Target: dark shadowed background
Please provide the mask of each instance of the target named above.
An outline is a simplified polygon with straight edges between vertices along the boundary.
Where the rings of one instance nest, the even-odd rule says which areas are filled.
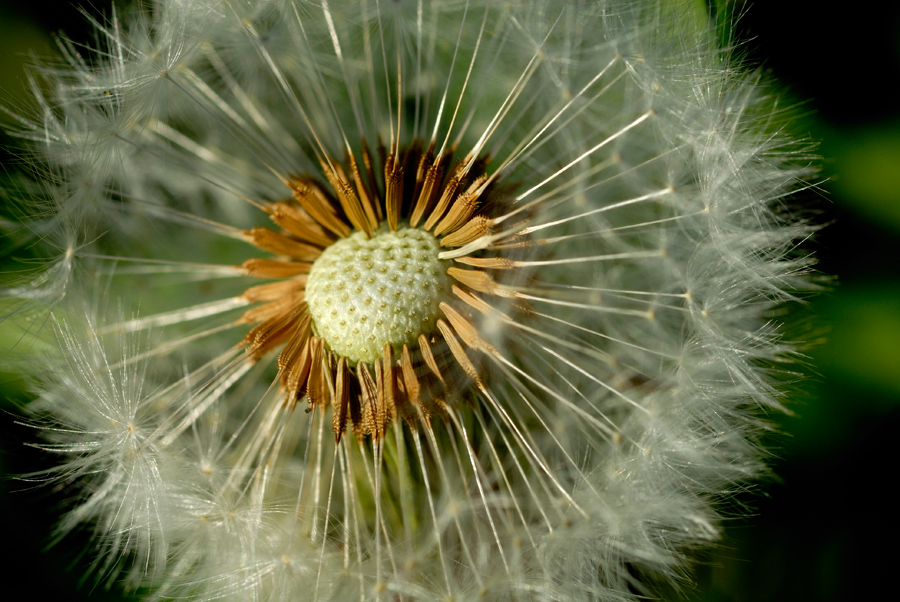
[[[775,476],[760,485],[758,493],[740,498],[752,517],[726,521],[723,545],[703,555],[695,576],[697,584],[683,593],[692,602],[837,601],[887,599],[892,588],[887,580],[896,568],[898,528],[895,495],[888,493],[898,474],[896,441],[900,438],[900,97],[892,90],[900,80],[900,3],[884,0],[843,4],[839,10],[827,10],[819,0],[762,0],[738,4],[736,43],[747,64],[765,70],[784,85],[783,104],[796,106],[789,129],[797,136],[819,141],[822,182],[799,196],[797,202],[818,212],[818,222],[830,224],[806,244],[819,259],[818,270],[836,278],[830,289],[785,315],[788,338],[819,341],[805,350],[804,381],[792,384],[788,403],[796,417],[777,417],[779,431],[770,437]],[[62,502],[48,487],[35,490],[12,476],[41,468],[41,457],[21,443],[34,435],[14,422],[15,406],[27,398],[19,379],[0,372],[0,541],[9,558],[0,564],[3,599],[89,600],[126,600],[118,590],[79,582],[88,562],[79,556],[81,541],[76,536],[46,550]],[[94,34],[76,9],[42,1],[28,3],[0,0],[0,102],[9,105],[27,101],[25,73],[29,49],[38,57],[53,53],[52,32],[64,31],[70,38],[90,42]],[[0,179],[16,167],[9,136],[0,133]],[[0,242],[0,271],[12,270],[25,250],[10,254]],[[90,12],[109,11],[110,0],[93,0]]]

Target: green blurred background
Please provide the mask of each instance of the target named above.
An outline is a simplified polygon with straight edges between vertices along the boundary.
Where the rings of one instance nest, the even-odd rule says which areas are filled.
[[[787,313],[788,337],[819,342],[805,351],[804,381],[796,384],[788,402],[796,417],[779,417],[779,432],[770,437],[775,475],[740,500],[752,516],[727,521],[723,545],[701,557],[694,581],[681,595],[692,602],[835,601],[888,599],[893,588],[885,581],[895,568],[900,531],[891,488],[898,474],[895,442],[900,436],[900,167],[900,97],[889,89],[900,82],[900,2],[883,0],[845,5],[829,11],[817,0],[758,1],[735,6],[738,51],[750,65],[764,69],[783,84],[786,104],[796,104],[793,134],[820,142],[822,185],[801,195],[797,202],[817,211],[819,223],[830,224],[806,245],[818,258],[820,272],[837,277],[832,289]],[[0,478],[0,540],[11,559],[0,564],[3,599],[123,600],[122,593],[79,581],[86,565],[75,539],[46,550],[60,503],[48,489],[29,490],[27,482]],[[39,57],[53,53],[51,32],[62,31],[74,39],[90,42],[93,33],[75,9],[41,1],[28,4],[0,0],[0,103],[26,103],[24,71],[29,49]],[[19,380],[0,373],[0,475],[20,474],[39,468],[37,457],[20,444],[32,435],[14,421],[15,404],[26,398]],[[15,168],[10,138],[0,133],[0,175]],[[697,8],[715,18],[722,12],[697,0]],[[93,0],[91,11],[108,11],[109,0]],[[10,266],[8,257],[0,259],[3,270]]]

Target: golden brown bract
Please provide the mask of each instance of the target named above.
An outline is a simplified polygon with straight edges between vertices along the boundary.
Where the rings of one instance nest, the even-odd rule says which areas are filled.
[[[258,227],[244,232],[249,243],[278,257],[246,260],[242,267],[247,275],[276,281],[246,289],[244,298],[258,304],[242,314],[240,322],[255,325],[241,342],[253,362],[281,347],[276,363],[288,410],[306,395],[309,409],[332,407],[332,429],[338,443],[350,424],[358,437],[382,438],[392,421],[401,418],[414,429],[418,423],[430,429],[432,415],[441,413],[446,404],[469,400],[475,388],[483,387],[482,353],[497,354],[496,349],[481,337],[474,315],[505,317],[479,296],[516,297],[515,291],[498,284],[493,272],[517,267],[515,261],[505,256],[490,256],[492,250],[522,245],[525,241],[515,225],[496,235],[494,217],[510,207],[497,186],[497,174],[487,175],[487,157],[468,157],[452,164],[452,151],[434,155],[434,145],[414,144],[391,152],[380,146],[377,168],[365,141],[361,148],[362,169],[352,152],[341,162],[325,156],[320,162],[327,185],[309,175],[294,175],[287,178],[294,199],[269,204],[267,210],[281,231]],[[317,331],[306,301],[306,283],[315,260],[332,244],[358,230],[371,239],[384,224],[394,232],[402,225],[431,232],[459,266],[445,270],[453,292],[440,301],[440,315],[431,331],[418,333],[413,345],[384,345],[382,358],[355,362],[333,351]]]

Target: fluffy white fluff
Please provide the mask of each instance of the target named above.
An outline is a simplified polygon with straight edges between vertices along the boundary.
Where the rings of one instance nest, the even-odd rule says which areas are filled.
[[[148,584],[158,596],[210,600],[635,600],[684,575],[690,552],[717,539],[717,508],[763,469],[755,442],[765,411],[780,408],[769,370],[789,352],[770,311],[806,286],[806,261],[793,248],[810,231],[784,204],[809,174],[805,151],[782,137],[772,105],[753,74],[736,69],[686,5],[649,1],[434,1],[160,0],[146,8],[95,22],[99,43],[92,51],[61,41],[62,60],[41,70],[34,112],[19,111],[17,134],[26,140],[34,184],[23,185],[24,231],[55,244],[59,255],[43,272],[6,292],[20,302],[8,317],[34,334],[49,323],[57,334],[51,355],[35,367],[35,419],[61,463],[46,476],[82,484],[79,504],[60,520],[63,534],[84,523],[97,537],[100,568],[113,578],[126,565],[130,584]],[[382,445],[348,436],[335,446],[328,414],[284,410],[272,357],[253,363],[237,345],[248,329],[238,321],[251,280],[236,265],[258,254],[241,231],[266,223],[265,203],[291,196],[284,179],[295,173],[320,174],[319,157],[359,150],[360,140],[408,143],[416,138],[492,158],[487,170],[510,192],[495,234],[471,244],[489,248],[514,228],[529,244],[507,251],[518,267],[496,276],[505,293],[473,319],[493,353],[476,354],[485,387],[458,382],[460,399],[431,430],[395,423]]]

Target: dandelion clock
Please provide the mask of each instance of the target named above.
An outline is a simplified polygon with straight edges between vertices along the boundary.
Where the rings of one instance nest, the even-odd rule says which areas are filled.
[[[4,225],[5,237],[47,260],[6,284],[3,328],[19,340],[3,360],[30,377],[34,397],[25,418],[48,466],[36,476],[66,501],[57,534],[85,542],[93,580],[146,593],[149,599],[294,601],[639,600],[683,579],[692,553],[718,539],[717,509],[763,469],[757,441],[766,411],[780,409],[772,371],[792,349],[780,339],[775,308],[809,286],[808,259],[795,250],[810,229],[784,201],[810,174],[805,148],[782,137],[771,100],[753,74],[740,70],[686,5],[655,1],[159,0],[137,8],[121,7],[93,23],[97,40],[90,48],[60,39],[59,55],[34,72],[32,104],[10,108],[24,169],[12,191],[18,222]]]

